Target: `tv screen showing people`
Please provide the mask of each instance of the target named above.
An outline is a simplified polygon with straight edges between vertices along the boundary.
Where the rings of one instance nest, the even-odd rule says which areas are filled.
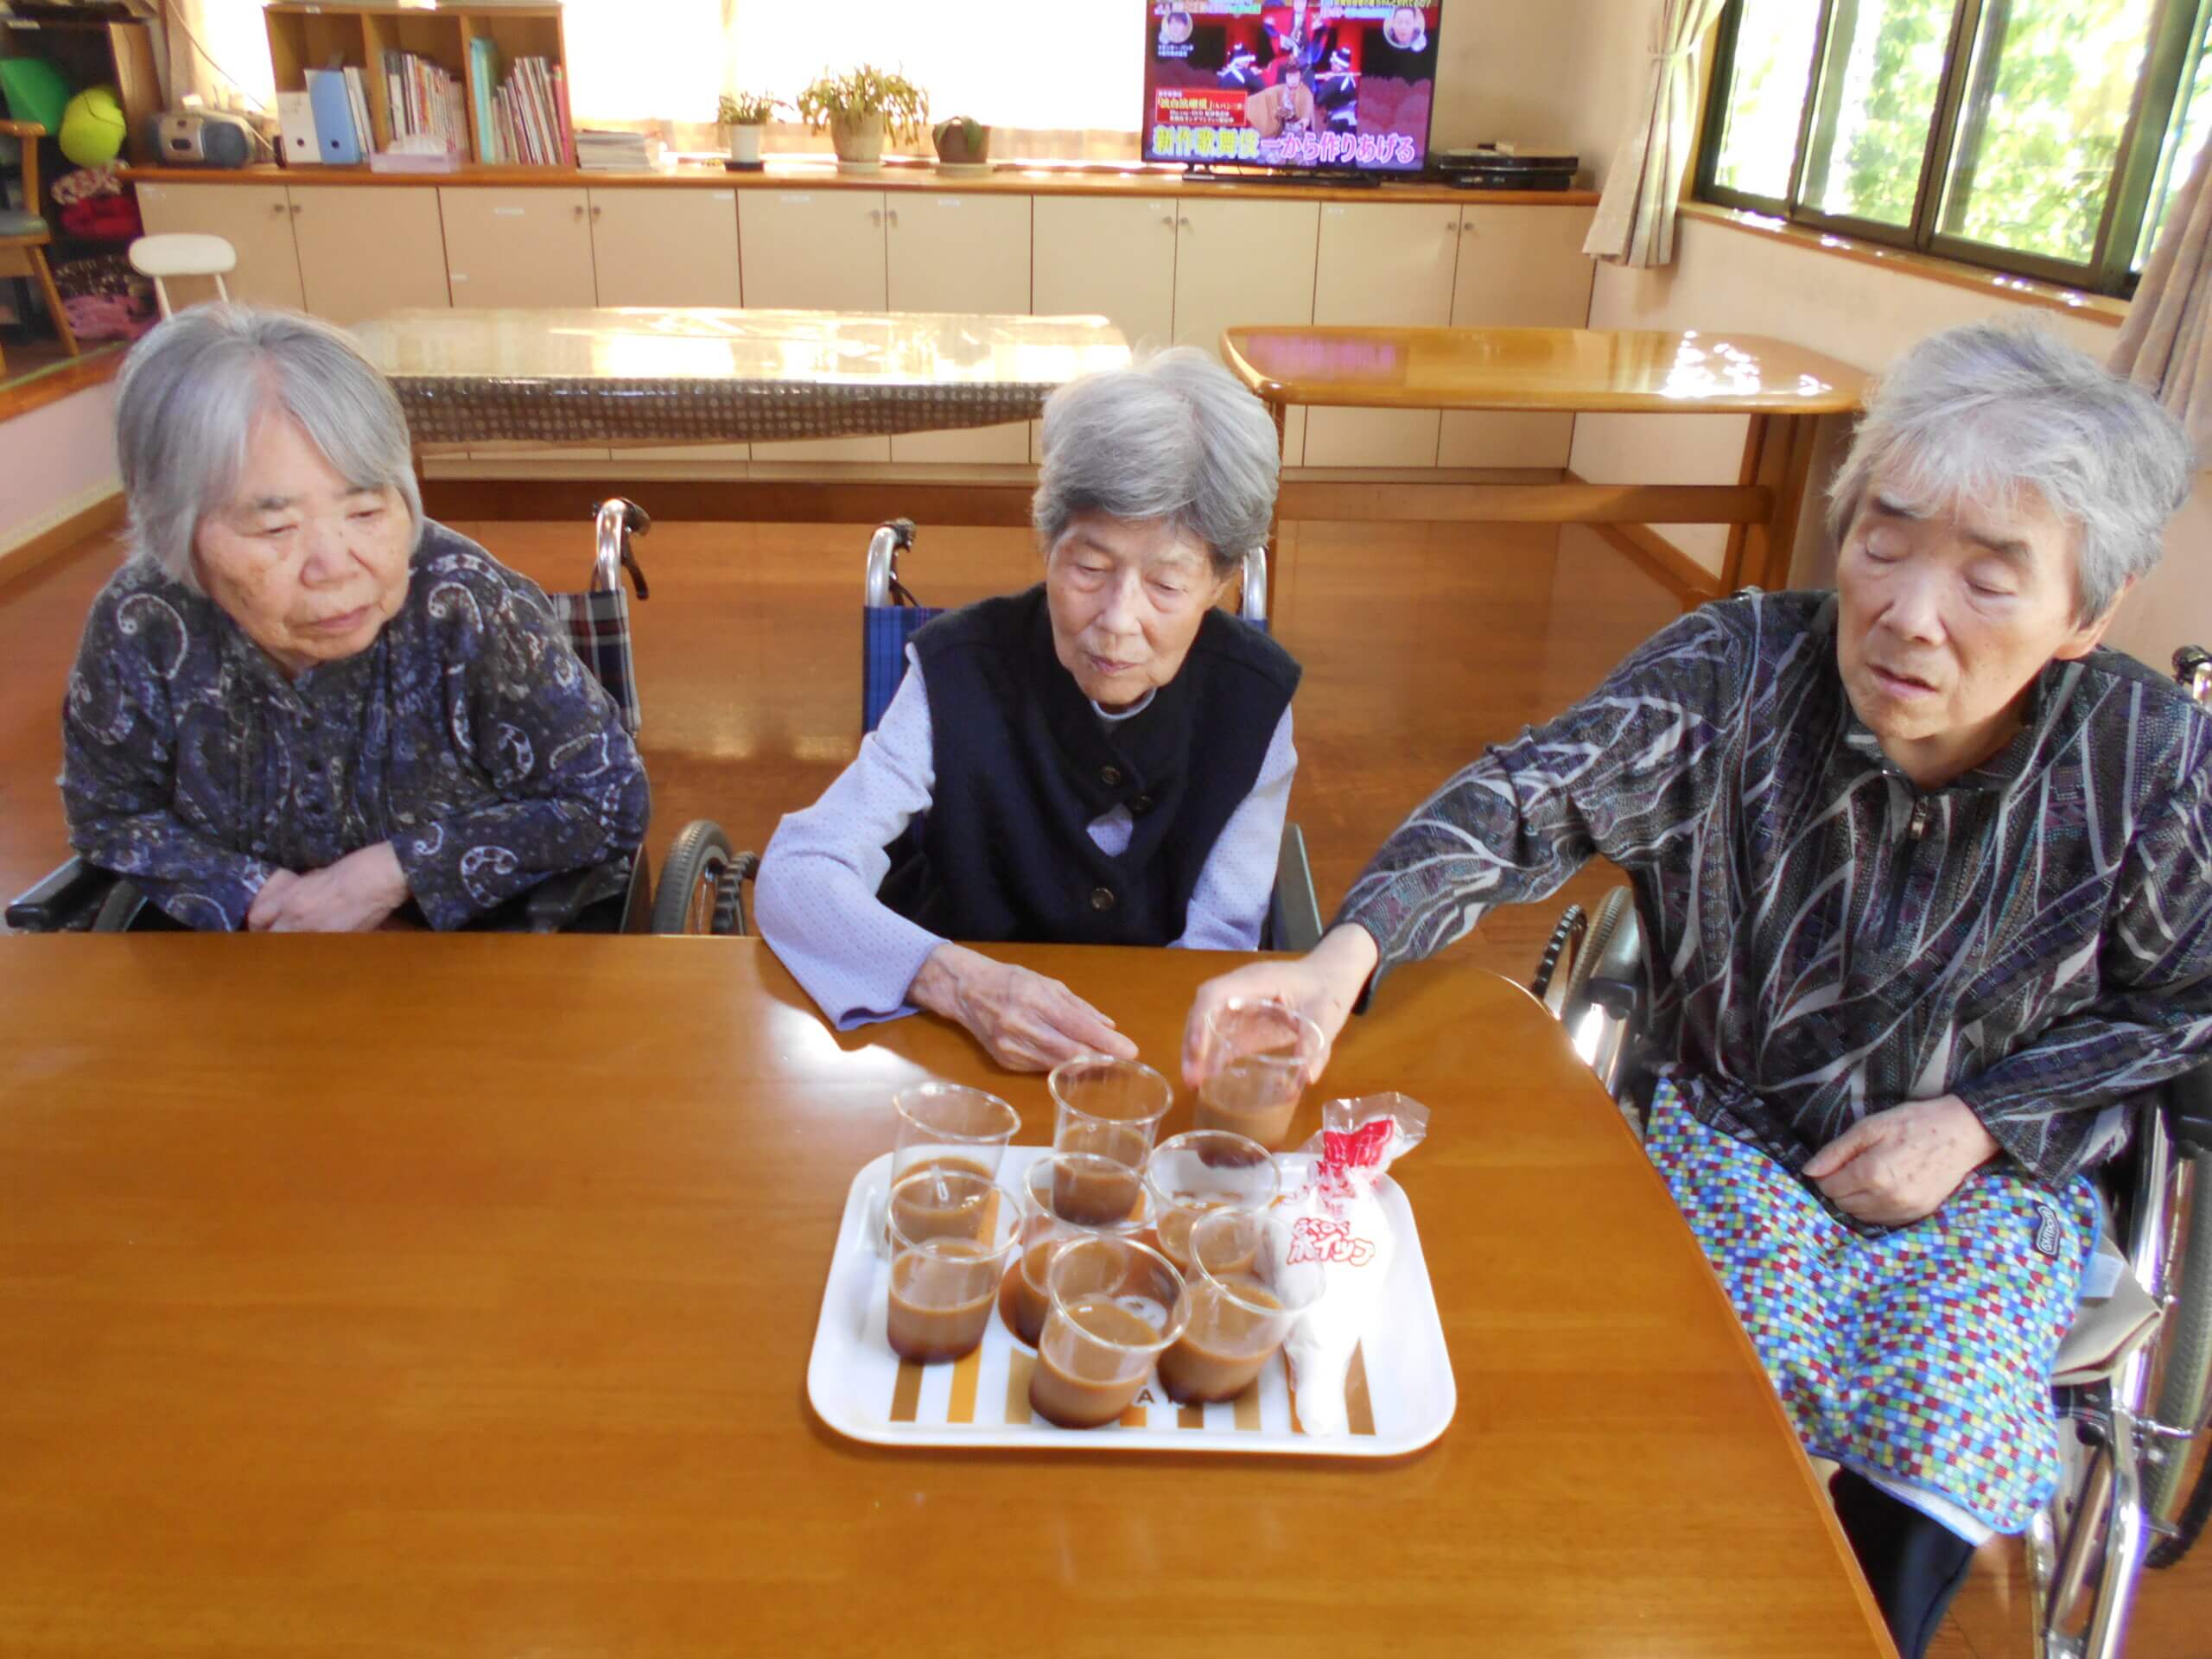
[[[1213,165],[1416,172],[1426,164],[1435,78],[1439,6],[1346,3],[1262,4],[1248,0],[1185,4],[1148,0],[1143,145],[1146,160]]]

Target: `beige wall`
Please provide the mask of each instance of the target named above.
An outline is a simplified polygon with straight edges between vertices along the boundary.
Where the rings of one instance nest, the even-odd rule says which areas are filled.
[[[1502,138],[1562,146],[1583,156],[1585,184],[1599,184],[1618,138],[1633,79],[1644,70],[1645,0],[1539,0],[1538,3],[1498,4],[1496,0],[1444,0],[1440,26],[1439,95],[1432,123],[1431,146],[1438,150]]]

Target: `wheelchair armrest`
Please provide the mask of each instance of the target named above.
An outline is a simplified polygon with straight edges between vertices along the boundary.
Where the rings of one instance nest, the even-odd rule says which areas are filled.
[[[536,933],[569,931],[591,907],[626,891],[631,884],[634,860],[624,855],[601,864],[550,876],[520,897],[520,914],[515,925],[518,930]]]
[[[37,932],[81,931],[90,926],[118,877],[73,856],[9,904],[4,915],[9,926],[18,931]]]
[[[1266,944],[1273,950],[1303,953],[1313,950],[1319,942],[1323,928],[1303,835],[1297,823],[1286,823],[1281,844],[1275,881],[1270,900]]]
[[[2212,1152],[2212,1061],[2171,1080],[2166,1088],[2164,1105],[2169,1135],[2177,1146],[2196,1155]]]

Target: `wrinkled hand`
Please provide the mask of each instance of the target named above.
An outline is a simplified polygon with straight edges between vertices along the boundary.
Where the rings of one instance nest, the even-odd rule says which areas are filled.
[[[1955,1095],[1910,1103],[1870,1115],[1815,1154],[1802,1170],[1840,1209],[1859,1219],[1883,1225],[1904,1225],[1930,1215],[1954,1193],[1973,1171],[1998,1154],[2000,1147],[1970,1108]]]
[[[1090,1052],[1134,1060],[1137,1046],[1116,1029],[1113,1021],[1058,981],[949,943],[937,948],[917,975],[907,994],[917,1005],[957,1022],[971,1033],[995,1062],[1014,1071],[1046,1071],[1064,1060]]]
[[[387,841],[359,849],[323,869],[304,874],[279,870],[262,886],[247,913],[247,927],[255,931],[349,932],[378,929],[410,895],[405,879],[393,847]]]
[[[1186,1019],[1181,1064],[1185,1084],[1194,1089],[1203,1083],[1211,1058],[1205,1051],[1208,1017],[1231,999],[1242,997],[1281,1002],[1314,1022],[1324,1039],[1308,1074],[1308,1084],[1318,1081],[1327,1064],[1334,1043],[1380,957],[1372,937],[1363,927],[1346,925],[1332,929],[1313,950],[1302,958],[1254,963],[1202,984]]]

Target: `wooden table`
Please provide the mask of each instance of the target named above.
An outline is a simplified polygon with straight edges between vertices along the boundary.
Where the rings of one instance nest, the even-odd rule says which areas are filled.
[[[1725,594],[1745,584],[1786,588],[1819,416],[1859,409],[1868,378],[1850,365],[1781,340],[1724,331],[1250,327],[1226,330],[1222,350],[1231,368],[1271,406],[1280,433],[1290,406],[1587,413],[1656,412],[1749,415],[1751,422],[1738,486],[1495,484],[1456,486],[1457,518],[1491,521],[1605,524],[1725,524],[1731,527],[1719,588]],[[1436,515],[1433,499],[1408,500],[1402,489],[1371,485],[1346,492],[1342,516],[1371,518]]]
[[[1660,1185],[1557,1030],[1516,988],[1463,969],[1408,969],[1338,1049],[1332,1089],[1406,1088],[1435,1109],[1433,1135],[1402,1167],[1446,1325],[1460,1403],[1440,1444],[1397,1465],[1154,1456],[889,1452],[844,1441],[811,1418],[803,1382],[836,1223],[852,1173],[889,1144],[891,1091],[925,1073],[983,1080],[988,1069],[965,1037],[929,1020],[832,1033],[767,952],[747,940],[382,936],[359,938],[157,937],[10,938],[0,1014],[0,1650],[16,1659],[118,1654],[1139,1654],[1880,1656],[1888,1644],[1752,1353]],[[1027,949],[1004,953],[1065,978],[1166,1058],[1195,983],[1225,961],[1191,953]],[[1041,1079],[1000,1077],[1035,1141],[1048,1119]]]

